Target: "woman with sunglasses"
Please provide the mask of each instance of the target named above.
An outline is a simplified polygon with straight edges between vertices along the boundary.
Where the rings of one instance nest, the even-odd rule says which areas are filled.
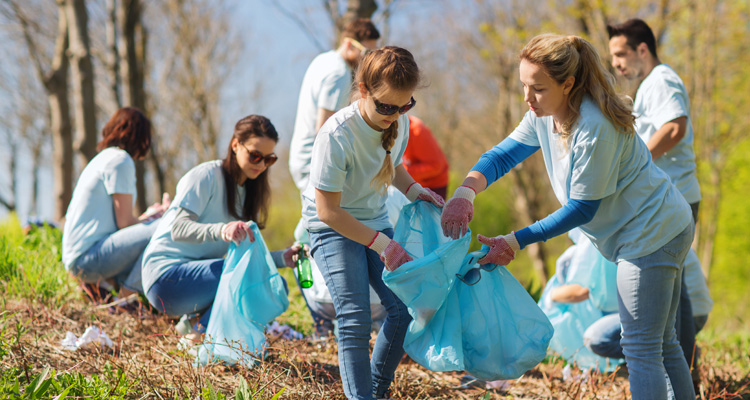
[[[506,265],[514,259],[515,253],[531,243],[542,241],[579,227],[605,257],[618,264],[617,279],[619,309],[622,325],[622,345],[629,371],[630,385],[633,399],[667,399],[667,374],[676,399],[695,399],[694,392],[688,367],[675,336],[675,318],[680,292],[682,267],[690,246],[694,229],[690,207],[665,173],[653,164],[648,148],[635,134],[631,102],[616,95],[613,76],[605,70],[594,47],[582,38],[575,36],[541,35],[532,39],[520,53],[520,79],[524,89],[524,98],[530,110],[509,137],[483,155],[447,204],[441,217],[444,234],[456,238],[466,233],[468,223],[473,217],[473,197],[537,150],[541,149],[553,189],[563,207],[547,217],[521,230],[492,238],[478,235],[478,240],[492,248],[479,262]]]
[[[420,80],[419,70],[410,51],[396,47],[385,47],[369,53],[360,64],[356,74],[354,88],[362,98],[334,114],[319,131],[313,147],[310,182],[303,194],[303,219],[310,236],[311,252],[331,293],[339,328],[339,364],[345,396],[351,399],[384,398],[394,377],[394,373],[403,355],[403,341],[410,319],[406,306],[381,281],[383,268],[394,269],[411,259],[400,245],[391,239],[394,230],[388,221],[386,205],[387,187],[392,184],[411,201],[421,198],[442,207],[442,198],[415,182],[402,166],[402,157],[408,140],[408,119],[405,113],[417,103],[412,96]],[[371,321],[369,295],[370,284],[388,313],[376,340],[371,361],[369,351]]]
[[[143,264],[143,287],[149,301],[157,310],[171,316],[201,314],[199,326],[206,328],[210,314],[209,309],[215,297],[230,241],[255,240],[246,221],[255,221],[261,229],[265,226],[270,198],[269,167],[277,161],[274,149],[279,136],[268,118],[251,114],[237,122],[224,160],[209,161],[192,168],[178,183],[175,198],[146,249]],[[294,250],[290,248],[283,252],[273,252],[277,265],[293,265],[291,260]],[[200,341],[197,332],[192,332],[188,338],[194,341]]]

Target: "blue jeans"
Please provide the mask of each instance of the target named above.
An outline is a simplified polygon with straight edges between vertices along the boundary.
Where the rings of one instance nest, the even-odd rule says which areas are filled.
[[[339,333],[339,366],[345,395],[350,399],[366,400],[385,397],[393,380],[395,371],[404,354],[403,341],[411,318],[405,306],[382,281],[383,263],[376,252],[329,229],[317,232],[309,232],[312,254],[321,272],[330,291],[337,317]],[[370,362],[369,346],[371,319],[369,292],[370,284],[379,296],[387,314],[384,324],[377,337]],[[382,232],[392,238],[394,229],[387,229]]]
[[[143,288],[141,282],[141,266],[143,253],[160,220],[155,220],[145,223],[139,223],[119,230],[98,242],[76,259],[69,269],[70,273],[87,283],[96,283],[113,277],[120,286],[143,294]]]
[[[681,278],[684,261],[693,237],[694,226],[691,221],[689,226],[659,250],[646,256],[630,260],[620,260],[618,264],[617,279],[619,311],[622,328],[621,346],[628,366],[631,391],[633,400],[648,399],[667,399],[669,390],[666,375],[677,400],[696,399],[689,368],[676,337],[675,323],[681,288]]]
[[[210,307],[214,301],[224,265],[224,259],[209,259],[188,262],[174,265],[154,282],[146,295],[151,305],[161,312],[171,316],[195,313],[202,313],[199,323],[206,328],[210,315]]]

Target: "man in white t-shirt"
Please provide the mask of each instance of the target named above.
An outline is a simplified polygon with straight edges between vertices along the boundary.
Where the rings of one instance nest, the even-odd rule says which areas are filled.
[[[641,19],[630,19],[620,24],[607,26],[610,53],[612,57],[612,66],[626,79],[636,81],[639,85],[635,97],[633,111],[636,117],[635,131],[646,144],[651,153],[653,162],[665,172],[691,207],[694,222],[696,223],[701,196],[696,171],[695,155],[693,148],[693,135],[687,91],[681,79],[673,69],[658,58],[655,37],[649,26]],[[697,378],[696,358],[694,353],[695,343],[695,331],[690,301],[684,279],[683,280],[676,325],[679,340],[687,361],[693,372],[694,383]]]
[[[662,64],[657,55],[655,37],[646,23],[639,19],[631,19],[620,24],[607,26],[610,39],[609,46],[612,59],[612,66],[627,79],[637,81],[639,85],[634,102],[634,113],[636,117],[636,132],[646,143],[652,155],[654,163],[668,174],[672,182],[690,205],[695,219],[701,198],[696,171],[696,165],[693,147],[693,132],[689,107],[689,100],[685,86],[675,71],[666,64]]]
[[[300,91],[293,135],[290,146],[289,169],[295,183],[301,192],[306,188],[308,179],[312,149],[316,134],[325,121],[338,110],[349,104],[350,93],[352,82],[352,74],[367,51],[375,49],[380,35],[377,29],[370,20],[359,18],[347,24],[341,34],[340,44],[338,48],[318,55],[311,63],[305,74]]]

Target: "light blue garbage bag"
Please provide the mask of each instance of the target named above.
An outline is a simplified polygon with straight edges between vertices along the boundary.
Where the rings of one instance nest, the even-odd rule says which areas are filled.
[[[589,297],[594,307],[606,313],[618,312],[617,291],[617,265],[603,257],[586,235],[581,234],[577,236],[571,235],[571,239],[575,238],[576,250],[572,255],[571,263],[576,267],[571,269],[566,279],[566,283],[576,283],[589,289]]]
[[[480,282],[470,287],[456,277],[477,266],[476,262],[489,248],[468,254],[471,232],[456,240],[444,237],[440,225],[440,209],[428,202],[418,201],[403,207],[393,236],[414,259],[391,272],[384,269],[383,276],[384,282],[407,306],[413,319],[406,334],[404,348],[408,355],[424,367],[434,371],[466,371],[479,379],[490,380],[517,378],[543,360],[553,332],[550,322],[525,290],[503,265],[492,271],[482,271]]]
[[[597,267],[591,259],[590,247],[583,245],[584,241],[578,241],[579,244],[570,247],[557,259],[556,272],[547,284],[539,302],[539,307],[545,312],[555,329],[549,349],[557,353],[569,362],[575,363],[581,368],[586,369],[595,368],[602,372],[612,372],[625,360],[600,357],[592,352],[584,345],[583,334],[588,327],[596,321],[606,315],[603,311],[596,307],[591,298],[578,303],[560,303],[552,301],[550,297],[550,292],[559,286],[575,283],[581,284],[582,277],[596,273],[592,269]],[[615,291],[606,296],[602,293],[602,297],[613,297],[616,304],[616,286]],[[593,249],[600,258],[601,256],[596,249]],[[604,298],[602,304],[609,302]]]
[[[248,368],[253,366],[256,360],[262,359],[266,340],[264,333],[266,325],[286,310],[289,304],[284,284],[270,253],[256,224],[252,221],[249,225],[255,237],[255,241],[244,240],[239,245],[231,244],[226,257],[216,296],[212,306],[211,315],[207,328],[204,344],[200,346],[196,361],[198,365],[219,361],[231,364],[238,363]]]

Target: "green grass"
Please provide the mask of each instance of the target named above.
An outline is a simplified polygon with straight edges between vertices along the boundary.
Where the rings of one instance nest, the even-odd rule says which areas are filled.
[[[12,215],[0,224],[0,287],[6,298],[20,298],[49,305],[58,305],[70,300],[74,296],[76,287],[75,281],[70,278],[61,262],[61,233],[58,229],[44,228],[32,229],[28,234],[24,233],[16,217]]]

